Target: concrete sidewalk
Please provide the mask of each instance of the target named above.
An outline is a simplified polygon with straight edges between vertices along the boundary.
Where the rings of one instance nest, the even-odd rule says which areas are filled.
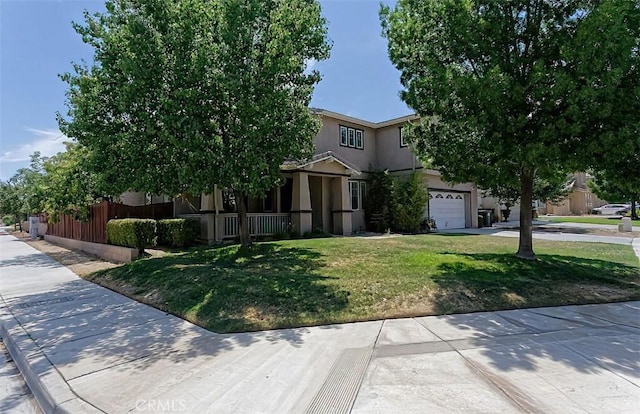
[[[476,413],[513,412],[636,413],[640,396],[640,302],[579,306],[404,319],[225,335],[215,334],[83,280],[48,257],[11,236],[0,236],[0,333],[44,412],[92,413],[161,412],[209,413],[384,413],[465,412]]]

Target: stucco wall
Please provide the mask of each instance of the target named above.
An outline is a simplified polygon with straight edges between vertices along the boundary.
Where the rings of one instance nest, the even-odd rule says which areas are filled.
[[[119,197],[121,202],[126,205],[137,206],[146,205],[146,193],[142,192],[133,192],[129,191],[124,193]]]
[[[416,158],[411,151],[409,147],[400,147],[400,126],[403,124],[396,124],[391,126],[380,128],[377,132],[377,137],[376,160],[375,169],[380,170],[387,169],[391,171],[404,170],[420,166],[420,162]]]
[[[313,140],[316,148],[316,153],[331,151],[350,163],[360,170],[370,170],[370,165],[373,166],[376,160],[376,134],[375,129],[354,123],[334,119],[327,116],[323,116],[323,125],[320,131]],[[360,129],[364,131],[364,144],[362,149],[346,147],[340,145],[340,125]]]

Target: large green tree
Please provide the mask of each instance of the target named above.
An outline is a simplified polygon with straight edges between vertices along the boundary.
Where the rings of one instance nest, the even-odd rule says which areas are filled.
[[[74,24],[75,29],[95,51],[93,65],[75,65],[75,71],[61,76],[69,84],[67,117],[59,116],[61,130],[89,149],[90,169],[99,174],[99,185],[115,193],[131,190],[170,194],[212,192],[215,184],[233,189],[239,218],[242,245],[250,244],[246,215],[245,196],[260,196],[280,182],[280,166],[286,158],[301,159],[311,154],[313,137],[321,125],[307,109],[314,86],[320,79],[319,72],[306,70],[307,62],[327,59],[330,47],[327,37],[326,20],[321,16],[319,4],[313,0],[111,0],[106,3],[107,14],[86,14],[84,24]]]
[[[535,259],[532,240],[532,204],[536,179],[552,182],[569,172],[586,168],[593,163],[592,149],[603,137],[603,131],[621,129],[611,125],[611,112],[598,113],[600,130],[594,128],[593,116],[602,106],[635,105],[612,93],[616,85],[638,82],[627,65],[638,63],[638,2],[610,0],[495,0],[399,0],[394,8],[382,7],[381,14],[384,35],[388,38],[390,59],[401,72],[402,99],[422,117],[409,131],[408,138],[421,156],[431,158],[447,180],[454,182],[473,181],[481,188],[498,192],[504,187],[518,189],[521,206],[518,257]],[[592,67],[589,57],[600,49],[607,50],[607,65]],[[598,102],[589,98],[597,95]]]
[[[631,202],[631,217],[635,220],[639,220],[637,210],[640,199],[640,176],[635,172],[631,170],[626,172],[613,168],[604,170],[595,173],[595,179],[589,182],[589,188],[600,198],[612,202]]]
[[[89,206],[103,200],[112,198],[104,195],[98,187],[98,182],[96,174],[89,171],[85,164],[89,155],[87,148],[73,142],[67,142],[66,150],[46,159],[43,164],[44,178],[42,182],[44,194],[41,210],[47,213],[49,220],[55,221],[59,214],[67,214],[79,220],[85,220],[89,218]]]
[[[22,229],[21,223],[27,219],[29,215],[42,213],[43,209],[44,201],[47,194],[45,186],[45,175],[43,165],[47,159],[42,157],[39,152],[34,152],[30,157],[30,163],[29,167],[20,168],[9,180],[0,183],[0,211],[14,215],[20,224],[20,228]]]

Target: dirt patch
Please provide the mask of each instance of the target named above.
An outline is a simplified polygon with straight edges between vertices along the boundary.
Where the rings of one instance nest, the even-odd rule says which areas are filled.
[[[537,232],[554,233],[560,233],[583,234],[602,236],[627,237],[627,238],[634,237],[640,237],[640,232],[636,231],[632,232],[620,232],[616,230],[610,229],[587,228],[565,227],[555,226],[551,227],[539,226],[535,226],[533,230]]]
[[[620,287],[589,284],[581,283],[583,284],[575,284],[564,287],[558,287],[559,291],[568,296],[573,295],[574,297],[579,299],[580,303],[587,302],[613,302],[618,301],[622,298],[628,297],[628,290]]]
[[[12,232],[13,236],[25,242],[36,249],[46,254],[78,275],[84,277],[92,273],[97,271],[115,267],[120,265],[103,260],[99,258],[80,251],[72,250],[52,244],[44,240],[32,240],[28,233],[20,232]]]

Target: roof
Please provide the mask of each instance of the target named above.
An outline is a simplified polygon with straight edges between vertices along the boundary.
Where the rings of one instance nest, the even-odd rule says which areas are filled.
[[[347,161],[343,159],[331,151],[327,151],[316,155],[307,160],[301,161],[287,161],[280,167],[285,170],[290,170],[301,169],[323,161],[326,162],[326,161],[335,162],[341,165],[346,169],[353,175],[361,175],[361,172],[357,168]]]
[[[377,129],[418,119],[421,118],[416,114],[411,114],[377,123],[368,121],[331,111],[319,108],[310,108],[314,113],[332,118],[365,126],[373,129]]]

